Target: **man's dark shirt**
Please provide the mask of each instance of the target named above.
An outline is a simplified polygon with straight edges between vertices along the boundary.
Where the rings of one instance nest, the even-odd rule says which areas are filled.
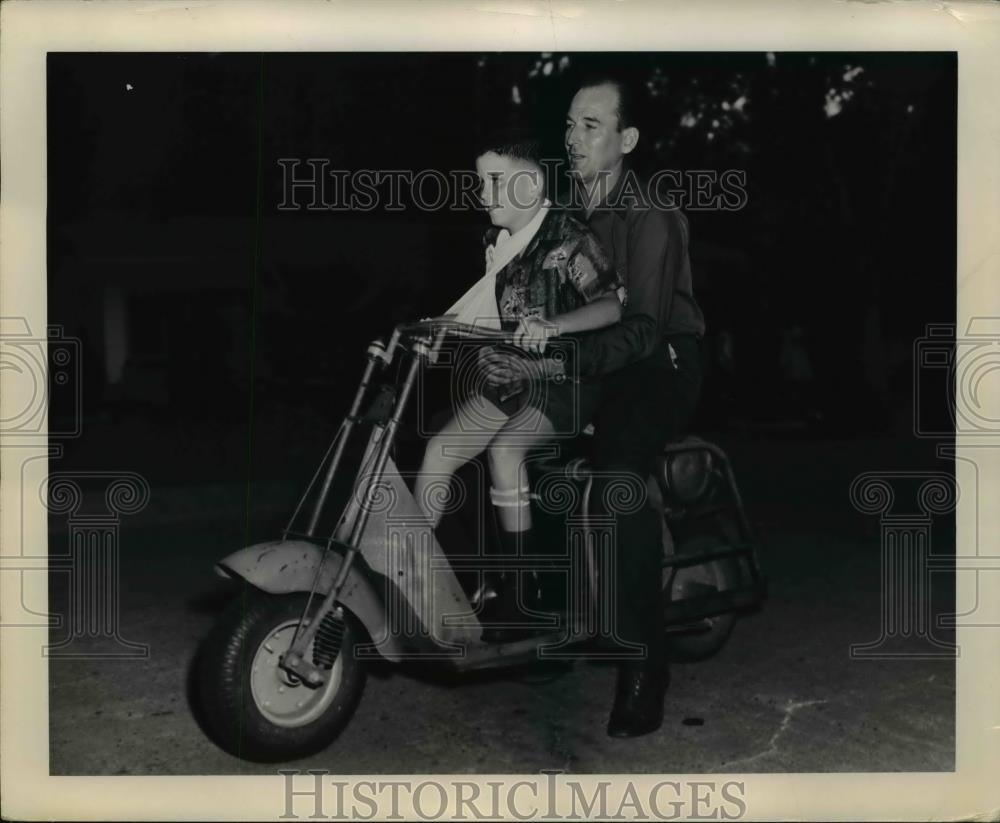
[[[648,202],[645,186],[637,186],[635,176],[625,188],[629,173],[626,169],[614,188],[588,218],[580,214],[605,247],[626,284],[626,301],[620,323],[577,337],[576,369],[578,376],[585,377],[613,372],[651,355],[663,339],[676,335],[693,335],[700,339],[705,331],[704,317],[693,295],[691,270],[688,254],[688,222],[678,209],[666,210]]]

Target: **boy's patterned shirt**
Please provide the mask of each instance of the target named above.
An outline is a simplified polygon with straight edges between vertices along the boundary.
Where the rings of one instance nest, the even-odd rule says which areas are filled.
[[[565,212],[553,209],[545,218],[534,237],[525,249],[499,272],[496,279],[496,298],[503,328],[513,329],[521,318],[535,316],[545,319],[569,312],[603,295],[614,292],[623,286],[624,280],[615,269],[612,260],[586,225]],[[483,240],[488,249],[495,243],[499,230],[491,226]]]

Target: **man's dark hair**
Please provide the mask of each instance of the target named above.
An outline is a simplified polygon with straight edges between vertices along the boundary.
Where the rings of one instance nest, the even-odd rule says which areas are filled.
[[[634,84],[620,75],[604,71],[597,71],[586,74],[580,83],[579,88],[591,88],[604,85],[609,85],[615,88],[618,98],[618,106],[616,112],[618,119],[618,131],[633,127],[641,129],[641,101]]]
[[[542,157],[541,142],[534,133],[522,127],[503,127],[490,133],[477,146],[476,154],[477,158],[489,152],[505,157],[529,163],[541,169],[542,165]]]

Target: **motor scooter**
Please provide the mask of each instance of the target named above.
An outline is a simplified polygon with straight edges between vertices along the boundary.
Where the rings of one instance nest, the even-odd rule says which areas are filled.
[[[523,665],[533,660],[565,661],[602,655],[594,641],[614,632],[603,595],[613,574],[614,522],[606,513],[646,504],[662,513],[664,621],[668,649],[673,659],[698,660],[714,654],[727,641],[738,613],[758,605],[766,594],[755,543],[728,458],[719,447],[691,436],[665,445],[652,478],[617,478],[601,487],[614,498],[598,508],[592,499],[595,479],[584,455],[556,444],[531,463],[536,528],[548,529],[560,551],[538,556],[497,556],[484,551],[485,529],[465,552],[446,552],[394,460],[394,447],[423,370],[440,359],[446,339],[493,345],[512,342],[509,335],[439,318],[398,326],[387,343],[374,341],[350,408],[279,539],[242,548],[217,562],[216,573],[245,585],[205,639],[199,655],[198,689],[209,732],[228,752],[250,761],[277,762],[302,758],[328,747],[349,722],[361,699],[368,666],[375,660],[445,666],[456,672]],[[561,593],[550,607],[536,600],[522,606],[528,632],[507,641],[484,640],[484,581],[503,571],[557,584],[538,588]],[[480,585],[462,582],[471,575]]]

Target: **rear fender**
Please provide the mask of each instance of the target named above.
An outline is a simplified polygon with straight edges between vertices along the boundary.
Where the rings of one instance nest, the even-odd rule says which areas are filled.
[[[330,589],[343,562],[342,550],[334,544],[323,563],[324,549],[310,542],[297,540],[278,540],[248,546],[225,557],[216,564],[216,572],[224,577],[242,579],[264,592],[276,595],[310,591],[314,588],[321,595]],[[348,575],[338,601],[352,612],[364,626],[380,654],[390,660],[401,659],[403,648],[387,629],[386,610],[375,588],[355,561]]]

